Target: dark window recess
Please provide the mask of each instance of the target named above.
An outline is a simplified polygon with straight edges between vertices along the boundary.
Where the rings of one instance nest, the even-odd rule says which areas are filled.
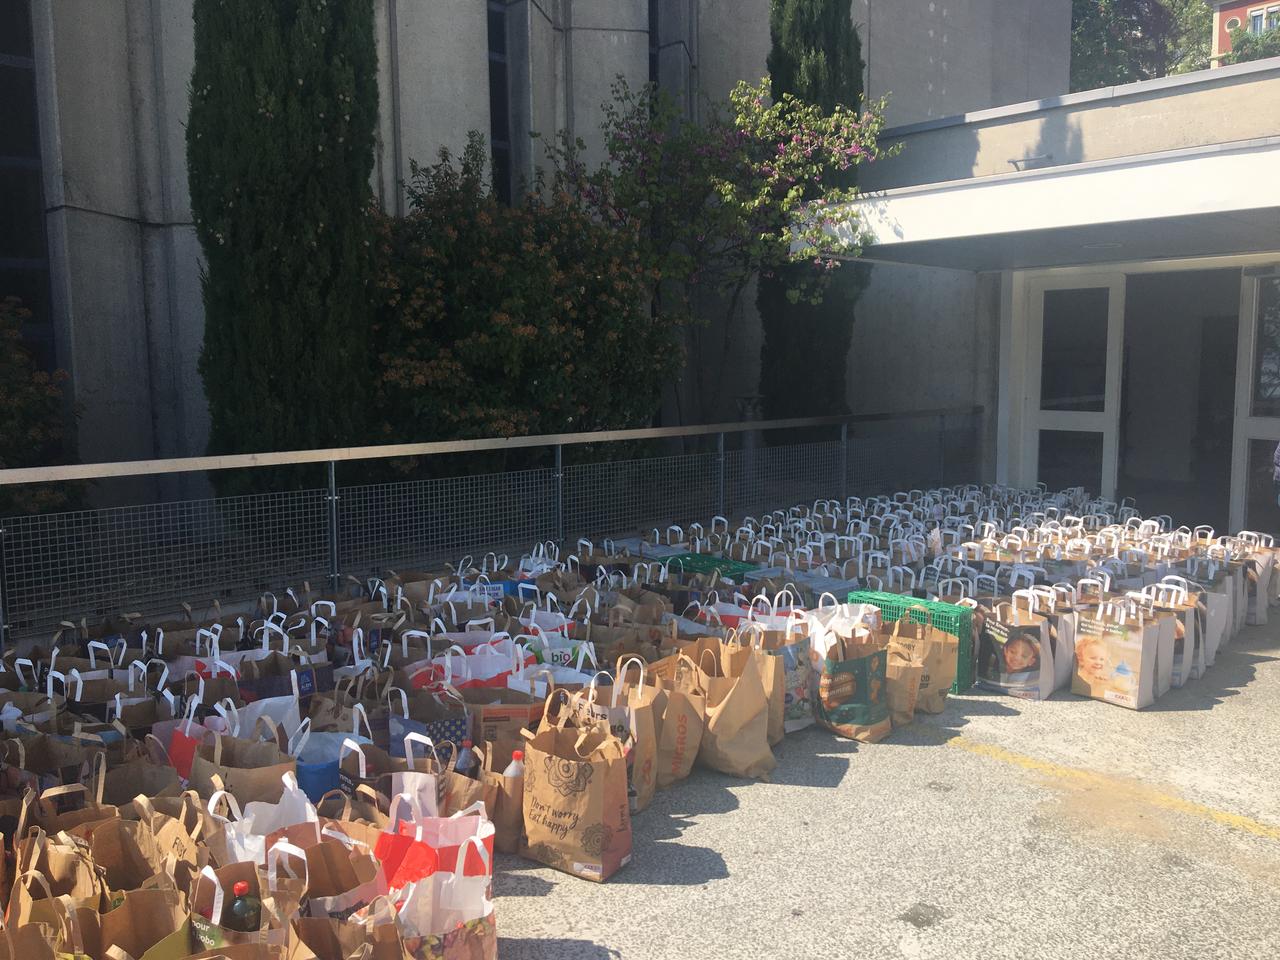
[[[511,133],[510,126],[510,98],[508,78],[506,31],[506,4],[500,0],[488,0],[488,47],[491,121],[490,138],[495,193],[504,204],[512,201]]]
[[[34,71],[28,67],[13,66],[0,61],[0,156],[37,158],[39,151],[38,130],[34,106],[36,101]]]
[[[1263,278],[1258,282],[1257,325],[1252,411],[1254,416],[1265,417],[1280,417],[1280,278]]]
[[[658,85],[660,77],[660,6],[661,0],[649,0],[648,7],[649,47],[649,83]]]
[[[50,314],[50,287],[44,213],[30,0],[0,0],[0,298],[17,297],[33,314],[23,329],[24,340],[43,366],[53,366],[54,360]]]
[[[1275,482],[1273,460],[1277,446],[1274,440],[1254,440],[1249,441],[1249,454],[1245,526],[1250,530],[1280,535],[1280,485]]]
[[[7,165],[0,161],[0,259],[44,260],[46,256],[43,229],[43,212],[41,198],[40,170],[28,167]]]
[[[489,4],[488,21],[489,49],[491,53],[499,53],[506,56],[505,15],[504,5],[499,2]]]
[[[1102,412],[1105,408],[1109,290],[1104,288],[1045,291],[1044,300],[1041,399],[1041,410]]]
[[[0,0],[0,55],[27,57],[32,56],[32,37],[29,0]]]
[[[509,146],[503,145],[495,145],[492,152],[493,173],[498,195],[503,203],[510,204],[512,199],[511,190],[512,171],[511,166],[511,152]]]
[[[490,61],[490,94],[491,132],[494,145],[501,143],[509,143],[509,100],[507,94],[507,66],[505,62]]]
[[[1074,431],[1040,430],[1039,441],[1038,479],[1054,492],[1078,485],[1094,496],[1100,493],[1102,480],[1103,434],[1094,432]]]

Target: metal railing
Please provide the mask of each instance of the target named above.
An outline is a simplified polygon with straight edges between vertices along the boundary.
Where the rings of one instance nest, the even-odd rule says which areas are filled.
[[[62,621],[129,611],[149,615],[172,613],[185,600],[200,612],[216,599],[223,603],[252,599],[264,590],[326,579],[335,590],[341,578],[423,566],[485,550],[522,550],[539,541],[616,535],[719,515],[736,518],[822,497],[861,495],[972,482],[980,475],[983,407],[966,407],[882,414],[177,459],[0,470],[0,485],[77,481],[306,464],[327,464],[327,484],[306,490],[156,503],[11,517],[0,520],[0,637],[24,641],[47,635]],[[338,486],[339,463],[456,454],[550,447],[552,466],[391,483]],[[565,464],[565,447],[715,437],[715,450]],[[764,445],[757,434],[830,427],[832,440]]]

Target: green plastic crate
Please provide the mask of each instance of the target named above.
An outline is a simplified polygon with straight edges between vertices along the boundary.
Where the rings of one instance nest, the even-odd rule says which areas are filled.
[[[959,656],[956,679],[951,689],[952,693],[962,693],[973,687],[976,675],[976,660],[972,632],[972,612],[970,608],[942,602],[930,601],[898,594],[867,591],[853,591],[848,596],[848,603],[870,604],[880,608],[885,623],[893,623],[902,618],[911,607],[923,607],[928,610],[933,626],[957,637],[959,644]],[[912,611],[912,620],[924,624],[925,620],[920,610]]]
[[[707,574],[717,570],[725,577],[740,578],[743,574],[759,568],[758,564],[728,559],[709,554],[700,554],[689,553],[666,558],[661,562],[675,568],[678,563],[685,572],[700,574]]]

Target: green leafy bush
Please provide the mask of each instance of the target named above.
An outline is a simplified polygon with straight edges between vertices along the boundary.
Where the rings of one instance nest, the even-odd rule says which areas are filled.
[[[651,311],[647,296],[655,279],[641,258],[633,230],[604,225],[564,192],[541,189],[512,207],[501,204],[486,182],[487,159],[483,139],[474,132],[458,163],[446,149],[433,166],[414,166],[409,191],[410,213],[402,219],[384,216],[377,221],[378,308],[373,330],[376,442],[391,442],[548,434],[634,427],[650,422],[659,404],[662,386],[680,367],[682,359],[674,323]]]
[[[38,369],[33,357],[23,345],[21,325],[31,315],[16,298],[0,298],[0,469],[40,466],[65,462],[66,448],[71,438],[67,429],[62,384],[68,377],[64,371],[46,372]],[[72,484],[35,484],[0,487],[0,516],[62,509],[79,497],[79,486]]]
[[[204,280],[205,336],[200,365],[210,409],[210,452],[215,454],[320,448],[365,440],[369,357],[367,350],[372,282],[369,216],[378,95],[373,0],[195,0],[195,54],[187,144],[192,209],[206,264]],[[279,488],[316,481],[315,470],[259,470],[212,475],[223,492]]]
[[[895,152],[877,143],[883,127],[883,104],[862,104],[860,110],[838,105],[828,112],[787,93],[772,98],[768,81],[737,84],[723,106],[712,105],[696,123],[685,117],[670,98],[648,86],[634,91],[619,79],[604,110],[603,134],[609,162],[593,168],[582,162],[580,144],[562,137],[550,144],[548,155],[556,170],[555,183],[580,201],[597,221],[639,238],[642,261],[653,270],[652,298],[658,314],[682,319],[690,366],[682,386],[691,409],[678,411],[682,422],[697,422],[721,409],[725,389],[738,383],[737,372],[726,365],[731,339],[740,335],[740,310],[744,296],[757,275],[802,262],[813,266],[798,277],[791,293],[797,301],[819,302],[842,257],[858,256],[861,234],[837,206],[856,197],[856,190],[846,185],[855,166]],[[713,311],[725,318],[718,331],[705,329]],[[837,221],[854,229],[834,232]]]
[[[847,358],[851,346],[855,305],[867,281],[870,268],[845,265],[829,277],[823,298],[817,302],[799,297],[796,291],[812,285],[825,274],[824,268],[807,262],[788,264],[763,272],[757,287],[757,304],[764,332],[759,391],[766,420],[847,414]],[[852,22],[851,0],[772,0],[770,18],[772,45],[768,60],[772,98],[776,101],[790,94],[828,114],[839,108],[858,108],[863,98],[861,43]],[[825,170],[825,181],[848,187],[856,185],[856,166],[844,171]],[[780,442],[796,442],[795,430],[776,438]],[[804,437],[830,437],[830,430],[799,434]],[[820,182],[808,187],[811,194],[820,195]]]
[[[1239,28],[1231,32],[1232,50],[1221,59],[1222,64],[1233,64],[1249,62],[1267,58],[1280,56],[1280,29],[1272,29],[1259,34],[1254,34],[1243,28]]]

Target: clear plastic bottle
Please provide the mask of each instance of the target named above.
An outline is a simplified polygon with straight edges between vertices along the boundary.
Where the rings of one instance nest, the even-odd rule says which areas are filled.
[[[478,766],[478,760],[474,751],[473,741],[469,739],[464,739],[455,764],[455,771],[460,774],[476,780]]]
[[[524,772],[524,756],[523,751],[517,750],[512,753],[512,760],[504,772],[504,777],[513,778],[523,778]]]
[[[233,887],[234,898],[224,910],[221,924],[224,928],[238,932],[249,933],[257,932],[261,925],[261,900],[249,894],[250,886],[247,881],[237,881]]]

